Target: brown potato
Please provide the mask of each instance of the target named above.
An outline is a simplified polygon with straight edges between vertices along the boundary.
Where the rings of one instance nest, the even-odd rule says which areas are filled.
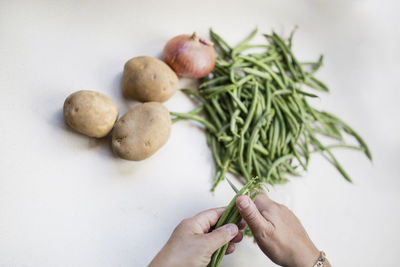
[[[115,125],[112,136],[112,151],[118,156],[124,159],[135,161],[139,161],[147,158],[154,154],[156,151],[166,143],[170,135],[171,127],[171,120],[170,115],[166,107],[157,102],[148,102],[136,106],[130,109],[127,113],[123,115]]]
[[[174,71],[165,63],[158,59],[146,56],[141,56],[130,59],[126,64],[125,63],[122,81],[123,92],[125,96],[143,102],[151,102],[149,101],[163,102],[169,99],[176,91],[178,87],[178,78]]]
[[[118,117],[118,109],[116,105],[109,97],[97,92],[85,90],[81,90],[73,93],[67,97],[64,103],[63,112],[66,123],[73,129],[83,134],[93,137],[100,138],[106,136],[112,129]]]

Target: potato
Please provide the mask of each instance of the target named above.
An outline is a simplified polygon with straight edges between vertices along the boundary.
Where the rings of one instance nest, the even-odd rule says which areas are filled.
[[[122,81],[123,92],[125,96],[143,102],[151,102],[149,101],[163,102],[169,99],[176,91],[178,87],[178,78],[174,71],[165,63],[158,59],[146,56],[131,58],[126,64],[125,63]]]
[[[73,93],[67,97],[64,103],[63,112],[66,123],[73,129],[88,136],[99,138],[106,136],[112,129],[118,117],[118,109],[116,105],[109,97],[97,92],[85,90],[81,90]]]
[[[139,161],[147,158],[154,154],[156,151],[166,143],[170,135],[171,127],[171,119],[168,110],[161,104],[157,102],[148,102],[136,106],[132,108],[125,114],[121,118],[115,125],[112,137],[112,151],[118,156],[124,159],[135,161]]]

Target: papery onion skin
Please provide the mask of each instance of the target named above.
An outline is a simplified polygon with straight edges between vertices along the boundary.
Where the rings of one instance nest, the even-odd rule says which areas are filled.
[[[168,41],[163,50],[163,57],[165,61],[176,73],[179,77],[194,78],[201,78],[207,76],[214,68],[216,61],[216,53],[213,44],[197,37],[196,32],[191,35],[183,34],[175,37]]]

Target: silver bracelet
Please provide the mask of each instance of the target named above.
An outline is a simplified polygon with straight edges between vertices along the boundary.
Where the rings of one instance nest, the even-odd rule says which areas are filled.
[[[316,263],[313,267],[322,267],[323,265],[326,260],[326,256],[324,252],[322,251],[321,250],[320,255]]]

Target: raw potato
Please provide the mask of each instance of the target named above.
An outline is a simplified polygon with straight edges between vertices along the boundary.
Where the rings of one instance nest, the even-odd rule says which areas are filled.
[[[125,96],[143,102],[151,102],[149,101],[163,102],[169,99],[176,91],[178,87],[178,78],[174,71],[165,63],[158,59],[146,56],[131,58],[126,64],[125,63],[122,81],[123,92]]]
[[[83,134],[93,137],[100,138],[106,136],[112,129],[118,117],[118,109],[116,105],[109,97],[97,92],[85,90],[81,90],[71,94],[65,99],[63,110],[65,121],[71,128]]]
[[[139,161],[147,158],[154,154],[156,151],[166,143],[170,135],[171,127],[171,119],[168,110],[161,104],[157,102],[149,102],[132,107],[125,115],[124,114],[116,124],[113,131],[112,140],[112,151],[118,156],[124,159],[135,161]]]

